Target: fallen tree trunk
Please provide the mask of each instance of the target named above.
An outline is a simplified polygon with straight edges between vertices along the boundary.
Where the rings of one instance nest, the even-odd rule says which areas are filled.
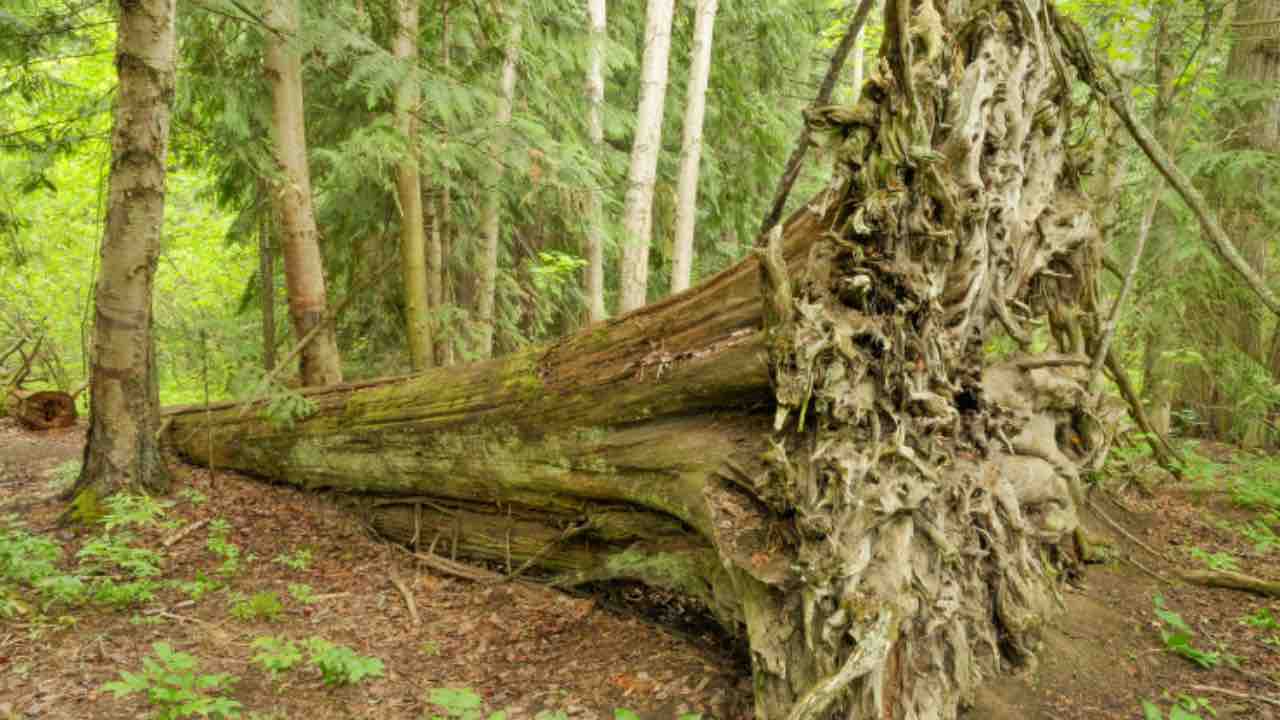
[[[1106,451],[1108,409],[1088,393],[1088,344],[1098,327],[1083,309],[1098,258],[1097,236],[1065,149],[1072,85],[1042,0],[993,0],[944,16],[930,0],[886,2],[884,56],[855,107],[813,109],[808,121],[831,134],[838,166],[832,188],[800,211],[761,253],[692,290],[543,347],[501,359],[388,381],[306,392],[315,412],[287,428],[231,405],[171,410],[166,439],[192,460],[337,493],[388,537],[521,568],[530,563],[563,585],[634,579],[700,600],[727,630],[747,639],[753,659],[757,717],[954,718],[984,675],[1032,659],[1041,625],[1058,609],[1058,585],[1078,569],[1076,492],[1082,473],[1098,467]],[[1023,349],[1015,354],[987,352],[986,343],[1001,334]],[[1050,336],[1058,347],[1036,355]]]

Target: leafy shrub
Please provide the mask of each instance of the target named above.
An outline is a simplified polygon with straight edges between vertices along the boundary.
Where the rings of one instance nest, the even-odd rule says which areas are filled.
[[[161,720],[172,720],[196,716],[211,718],[239,718],[240,703],[222,695],[238,679],[228,674],[198,674],[198,663],[190,654],[174,651],[168,643],[159,642],[153,645],[154,657],[143,658],[143,669],[142,673],[120,672],[121,680],[105,683],[101,689],[112,692],[117,698],[143,692],[156,711],[155,717]]]
[[[1191,661],[1203,668],[1210,669],[1219,665],[1223,659],[1221,653],[1214,651],[1203,651],[1196,648],[1192,643],[1195,633],[1180,615],[1167,609],[1162,596],[1157,595],[1154,599],[1155,613],[1162,623],[1160,631],[1162,640],[1168,650]]]

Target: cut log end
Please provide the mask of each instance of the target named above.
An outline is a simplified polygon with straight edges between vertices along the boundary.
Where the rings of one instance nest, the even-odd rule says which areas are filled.
[[[31,391],[11,390],[8,408],[9,413],[14,417],[26,428],[32,430],[46,430],[69,427],[75,424],[77,417],[74,397],[63,391]]]

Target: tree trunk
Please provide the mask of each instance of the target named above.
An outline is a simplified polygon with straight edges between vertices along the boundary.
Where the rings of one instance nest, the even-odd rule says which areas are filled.
[[[673,0],[648,0],[645,31],[645,47],[643,55],[635,133],[630,162],[624,212],[624,233],[620,274],[620,311],[627,312],[643,306],[647,300],[648,260],[652,226],[652,208],[661,138],[673,17]]]
[[[116,63],[119,77],[112,145],[107,216],[95,293],[94,349],[90,374],[90,421],[82,471],[70,493],[73,499],[66,518],[89,523],[100,513],[99,499],[119,490],[167,491],[170,478],[158,451],[158,390],[152,333],[152,288],[164,218],[166,167],[171,105],[175,90],[175,0],[141,0],[120,3]]]
[[[272,198],[280,234],[291,322],[297,338],[305,338],[317,324],[325,321],[327,306],[325,279],[313,209],[305,130],[301,59],[294,44],[298,39],[298,0],[271,0],[265,4],[264,21],[271,30],[264,32],[264,64],[272,94],[272,137],[280,178],[273,189]],[[305,386],[322,386],[341,382],[342,374],[335,333],[331,325],[321,329],[302,351],[300,358],[300,376]]]
[[[395,105],[395,119],[397,130],[404,136],[409,149],[396,168],[397,193],[400,206],[401,269],[404,289],[406,334],[413,371],[420,371],[434,365],[432,329],[430,324],[427,255],[422,190],[418,160],[419,147],[415,115],[420,95],[418,81],[418,0],[396,0],[397,28],[392,43],[392,53],[406,75],[397,90]]]
[[[691,280],[697,207],[698,185],[706,91],[709,80],[714,23],[718,0],[698,0],[695,10],[696,17],[690,64],[690,75],[684,120],[681,158],[677,193],[676,232],[674,247],[671,292],[681,292],[688,288]]]
[[[604,90],[604,70],[607,40],[607,13],[606,0],[587,0],[590,29],[590,40],[587,85],[588,113],[588,137],[598,157],[603,156],[604,144],[603,113]],[[587,261],[585,282],[588,318],[590,323],[602,322],[607,316],[604,297],[604,245],[607,238],[603,213],[603,188],[596,187],[588,191],[588,223],[585,252]]]
[[[1239,5],[1234,26],[1237,33],[1225,74],[1227,82],[1245,87],[1254,97],[1251,101],[1225,113],[1224,126],[1231,132],[1244,131],[1234,146],[1240,149],[1280,155],[1280,46],[1280,0],[1252,0]],[[1276,182],[1274,171],[1253,171],[1241,178],[1233,176],[1230,200],[1222,212],[1228,233],[1236,240],[1250,265],[1264,278],[1274,275],[1268,267],[1276,245],[1274,225],[1269,220],[1264,198],[1276,195],[1267,188]],[[1280,346],[1280,322],[1275,323],[1274,337],[1268,342],[1266,334],[1271,315],[1258,307],[1251,296],[1236,292],[1228,327],[1232,344],[1269,372],[1274,382],[1280,384],[1280,369],[1274,364],[1271,349]],[[1248,419],[1240,430],[1243,442],[1247,447],[1260,445],[1267,432],[1264,416]]]
[[[275,351],[276,347],[275,329],[275,302],[274,255],[272,237],[271,211],[265,209],[260,213],[258,226],[259,244],[259,287],[262,331],[263,359],[264,372],[271,373],[276,367]],[[265,181],[259,180],[260,197],[267,197],[270,191]]]
[[[1153,6],[1154,23],[1153,58],[1156,94],[1151,120],[1157,140],[1167,148],[1177,147],[1175,140],[1181,133],[1181,124],[1175,115],[1175,104],[1180,76],[1179,37],[1171,26],[1180,4],[1174,0],[1165,0]],[[1176,314],[1151,313],[1147,330],[1143,361],[1143,399],[1148,417],[1155,432],[1167,436],[1171,429],[1176,366],[1169,357],[1175,336]],[[1165,261],[1176,240],[1176,219],[1170,209],[1162,203],[1157,207],[1149,244],[1146,273],[1155,297],[1144,304],[1148,307],[1170,306],[1176,299],[1160,297],[1160,293],[1176,280],[1177,268]],[[1113,197],[1119,188],[1118,176],[1104,197]],[[1111,227],[1111,219],[1103,219],[1103,227]],[[1164,188],[1157,185],[1151,192],[1159,194]]]
[[[508,146],[507,128],[511,122],[523,18],[517,15],[508,19],[511,25],[503,62],[498,100],[495,115],[494,137],[490,170],[486,178],[485,201],[482,213],[482,255],[477,291],[477,320],[478,326],[476,350],[482,359],[492,356],[495,325],[496,288],[500,242],[501,236],[499,218],[502,194],[499,185],[502,181],[504,165],[503,158]]]
[[[452,544],[460,555],[530,562],[564,585],[634,578],[702,601],[714,617],[751,646],[757,718],[952,719],[984,676],[1029,660],[1064,578],[1076,571],[1077,488],[1082,472],[1099,467],[1107,448],[1106,422],[1115,409],[1088,396],[1087,357],[1018,355],[994,360],[984,351],[985,339],[1000,328],[1019,338],[1050,312],[1079,316],[1098,236],[1065,149],[1071,86],[1044,0],[1010,0],[982,6],[982,14],[941,16],[931,3],[887,3],[884,74],[874,72],[858,105],[818,113],[836,142],[836,179],[756,255],[689,291],[543,347],[493,361],[378,384],[313,391],[316,414],[285,430],[231,408],[175,410],[167,438],[189,457],[307,487],[336,489],[378,529],[405,542]]]
[[[447,249],[450,244],[451,192],[447,176],[438,188],[436,195],[437,204],[433,216],[432,232],[429,238],[427,251],[429,304],[432,310],[438,312],[443,308],[447,300],[448,273],[446,264],[449,253]],[[455,327],[445,328],[438,325],[435,339],[436,365],[446,366],[454,363]],[[440,59],[442,72],[447,75],[451,65],[450,48],[450,31],[449,14],[451,7],[449,0],[443,0],[441,11]],[[447,129],[441,142],[447,142]]]
[[[1226,353],[1239,353],[1270,370],[1270,359],[1265,334],[1271,315],[1258,307],[1254,299],[1234,279],[1224,278],[1218,282],[1200,283],[1189,297],[1190,317],[1217,318],[1217,322],[1198,324],[1194,338],[1197,349],[1210,363],[1208,367],[1189,366],[1184,374],[1180,399],[1206,420],[1211,432],[1220,438],[1232,434],[1250,446],[1259,442],[1266,428],[1262,418],[1250,418],[1240,411],[1220,385],[1220,358]],[[1238,5],[1232,27],[1236,34],[1224,76],[1227,101],[1219,118],[1220,134],[1230,138],[1228,149],[1280,153],[1280,98],[1273,90],[1280,81],[1280,54],[1275,51],[1280,38],[1280,0],[1249,0]],[[1274,181],[1272,171],[1245,171],[1223,179],[1208,178],[1219,204],[1223,228],[1232,238],[1250,267],[1265,279],[1269,253],[1274,243],[1274,233],[1265,219],[1266,212],[1258,199],[1268,197],[1267,185]],[[1279,383],[1280,374],[1272,374]]]

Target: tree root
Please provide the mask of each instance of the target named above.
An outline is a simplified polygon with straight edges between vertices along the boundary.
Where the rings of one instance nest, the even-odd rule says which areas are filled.
[[[788,716],[788,720],[815,720],[822,717],[829,707],[840,698],[843,691],[855,680],[868,674],[884,662],[897,636],[897,615],[892,609],[881,609],[876,622],[865,635],[860,638],[856,652],[851,653],[837,672],[815,684],[808,692],[795,703]]]
[[[1191,689],[1202,692],[1208,692],[1222,695],[1245,701],[1256,702],[1267,704],[1278,707],[1280,707],[1280,700],[1264,696],[1251,695],[1249,694],[1218,687],[1201,685],[1192,685]]]

